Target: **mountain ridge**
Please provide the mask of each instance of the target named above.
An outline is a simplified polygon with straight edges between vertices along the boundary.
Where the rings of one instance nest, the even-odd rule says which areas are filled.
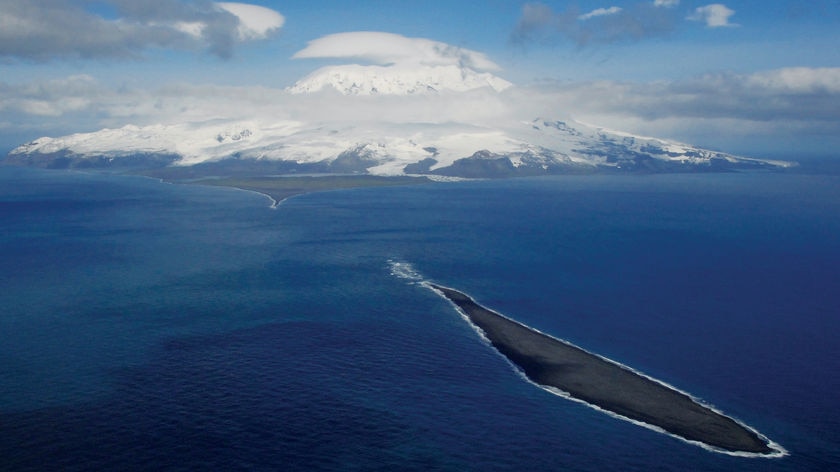
[[[795,164],[788,162],[748,158],[701,148],[674,141],[633,135],[572,121],[537,118],[504,126],[474,125],[459,123],[305,123],[291,120],[274,122],[246,121],[218,121],[172,125],[128,126],[54,138],[40,138],[11,150],[4,164],[52,168],[197,167],[220,167],[232,160],[241,168],[272,167],[287,172],[353,173],[390,176],[414,174],[480,178],[605,171],[632,172],[722,171],[744,168],[786,168]]]

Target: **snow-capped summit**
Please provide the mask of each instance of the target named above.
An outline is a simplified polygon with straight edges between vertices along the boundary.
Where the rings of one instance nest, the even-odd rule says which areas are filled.
[[[332,88],[344,95],[414,95],[444,92],[462,92],[487,87],[498,92],[511,87],[511,83],[488,72],[478,72],[472,69],[455,65],[418,66],[396,65],[385,66],[371,65],[365,66],[352,64],[347,65],[323,67],[303,78],[287,89],[291,93],[297,94],[317,92],[326,89]]]
[[[345,95],[417,95],[444,92],[461,92],[487,87],[498,92],[511,87],[511,83],[490,73],[500,69],[498,65],[479,52],[424,38],[411,38],[392,33],[369,31],[332,34],[309,42],[306,48],[292,56],[297,59],[334,59],[354,61],[350,64],[323,67],[300,80],[286,90],[294,94],[309,93],[332,88]]]

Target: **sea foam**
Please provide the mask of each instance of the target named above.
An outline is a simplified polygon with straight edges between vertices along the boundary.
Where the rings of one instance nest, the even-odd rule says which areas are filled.
[[[392,259],[388,259],[388,265],[390,274],[398,278],[406,280],[412,283],[419,283],[424,281],[423,275],[419,273],[411,263]]]

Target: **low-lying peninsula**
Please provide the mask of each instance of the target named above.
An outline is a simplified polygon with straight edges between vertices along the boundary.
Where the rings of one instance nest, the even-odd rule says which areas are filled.
[[[322,174],[300,175],[290,174],[264,175],[254,174],[242,171],[228,175],[223,174],[217,175],[211,173],[215,169],[165,168],[140,173],[143,175],[158,178],[167,182],[229,187],[260,193],[270,197],[276,204],[294,196],[316,192],[345,189],[373,187],[415,185],[433,182],[426,176],[380,176],[365,174]]]
[[[481,330],[493,346],[523,372],[528,379],[541,386],[558,389],[573,398],[628,419],[658,428],[686,440],[699,443],[717,451],[736,454],[770,456],[783,456],[784,450],[744,425],[694,400],[690,396],[635,372],[624,366],[588,352],[571,344],[546,335],[485,308],[463,293],[435,284],[429,286],[455,304],[474,326]]]
[[[209,179],[192,182],[197,184],[232,187],[266,194],[278,203],[293,196],[314,192],[356,188],[410,185],[415,185],[432,182],[424,177],[412,177],[406,176],[388,177],[365,175],[323,175],[319,176],[299,176],[232,178]]]

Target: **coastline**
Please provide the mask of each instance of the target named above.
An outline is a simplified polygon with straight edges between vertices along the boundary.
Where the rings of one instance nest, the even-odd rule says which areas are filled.
[[[254,193],[262,196],[268,199],[270,202],[269,209],[276,209],[285,201],[295,196],[304,194],[307,192],[292,193],[286,194],[281,197],[273,195],[261,190],[239,186],[221,185],[210,185],[213,186],[221,186],[230,188],[245,192]],[[203,185],[202,183],[198,183],[199,185]]]
[[[584,350],[569,343],[547,335],[481,306],[466,294],[453,289],[426,282],[427,286],[452,303],[458,310],[496,350],[512,363],[529,381],[550,392],[582,403],[609,414],[681,439],[713,451],[737,456],[774,458],[788,455],[785,450],[753,429],[696,400],[686,393],[615,362]]]
[[[321,175],[291,176],[232,177],[224,178],[209,178],[185,181],[172,181],[176,183],[185,183],[201,185],[230,187],[263,195],[271,201],[270,208],[275,209],[285,201],[296,196],[316,192],[355,188],[414,185],[429,183],[433,181],[424,177],[398,176],[387,177],[383,176],[325,174]]]

